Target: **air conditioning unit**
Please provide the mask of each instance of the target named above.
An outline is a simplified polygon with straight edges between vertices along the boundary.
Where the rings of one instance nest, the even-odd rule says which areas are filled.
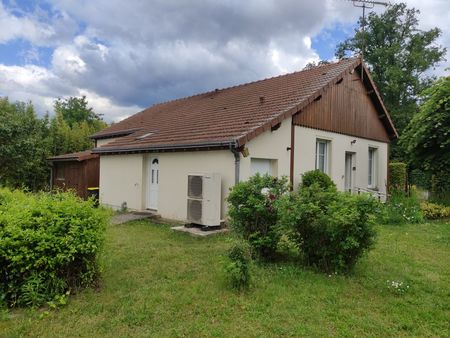
[[[221,222],[220,218],[221,212],[221,178],[220,174],[188,174],[187,218],[188,222],[206,227],[213,226],[219,226]]]

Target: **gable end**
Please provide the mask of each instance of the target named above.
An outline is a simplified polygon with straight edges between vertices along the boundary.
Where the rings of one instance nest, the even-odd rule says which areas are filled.
[[[363,84],[357,67],[354,72],[345,72],[343,78],[330,87],[320,96],[301,111],[294,116],[293,123],[296,125],[370,139],[388,143],[395,135],[390,134],[383,118],[386,118],[386,114],[377,105],[376,99],[370,93],[374,91],[373,89],[367,89],[367,85]]]

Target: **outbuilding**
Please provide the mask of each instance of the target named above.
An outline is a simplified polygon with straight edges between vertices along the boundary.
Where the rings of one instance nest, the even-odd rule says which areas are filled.
[[[51,188],[66,190],[70,189],[75,191],[78,196],[85,199],[88,197],[88,188],[98,188],[99,184],[99,154],[93,154],[91,150],[72,153],[51,157],[48,160],[52,167],[51,184]]]

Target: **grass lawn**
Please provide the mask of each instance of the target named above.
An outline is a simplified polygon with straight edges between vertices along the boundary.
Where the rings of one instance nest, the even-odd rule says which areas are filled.
[[[254,284],[248,292],[236,293],[225,287],[221,270],[221,255],[229,244],[227,235],[204,238],[194,238],[186,234],[172,232],[168,227],[141,221],[108,227],[102,286],[99,291],[87,290],[73,297],[68,305],[45,316],[39,311],[19,309],[0,316],[0,336],[11,337],[22,336],[145,337],[203,336],[355,336],[450,336],[450,224],[441,223],[401,226],[380,226],[376,248],[359,263],[351,276],[329,276],[308,271],[290,264],[276,264],[254,268]],[[387,289],[387,280],[400,280],[411,286],[405,295],[396,295]]]

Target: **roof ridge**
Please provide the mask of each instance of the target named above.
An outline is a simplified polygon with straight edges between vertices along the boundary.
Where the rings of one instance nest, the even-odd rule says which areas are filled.
[[[244,83],[222,88],[217,88],[213,90],[208,91],[199,93],[184,97],[177,98],[156,103],[140,111],[143,112],[150,108],[158,106],[169,103],[174,102],[180,101],[196,97],[208,94],[212,94],[226,90],[242,87],[246,86],[265,81],[288,76],[304,72],[307,72],[315,70],[319,68],[327,67],[336,65],[345,61],[349,61],[351,60],[356,61],[359,57],[349,57],[340,59],[336,62],[330,62],[332,63],[318,65],[312,68],[299,70],[292,72],[276,75],[269,77]]]
[[[326,84],[316,91],[307,97],[306,97],[301,100],[297,101],[287,108],[280,112],[274,114],[266,121],[260,123],[249,130],[244,132],[235,139],[237,142],[244,137],[257,130],[267,125],[272,123],[272,121],[276,120],[296,107],[305,102],[306,102],[318,92],[322,90],[327,87],[349,69],[348,67],[337,75],[329,80]],[[349,65],[354,65],[358,61],[359,57],[355,57],[349,58],[342,59],[337,62],[330,64],[326,64],[317,66],[311,69],[308,69],[296,72],[290,74],[298,73],[303,71],[307,71],[318,68],[324,66],[335,65],[343,61],[353,60],[353,62]],[[283,76],[288,74],[284,74]]]
[[[195,94],[188,96],[164,101],[156,103],[139,111],[116,123],[121,123],[134,117],[137,115],[144,114],[148,110],[155,107],[174,102],[178,102],[208,94],[212,94],[218,91],[218,92],[231,89],[242,87],[261,82],[269,80],[288,76],[304,72],[312,71],[320,68],[338,65],[340,63],[352,60],[355,61],[359,58],[357,57],[349,57],[340,59],[336,62],[332,62],[327,64],[318,65],[312,68],[308,69],[304,69],[288,73],[273,76],[240,84],[219,89],[216,89],[200,93]],[[103,130],[93,134],[92,136],[103,135]]]

